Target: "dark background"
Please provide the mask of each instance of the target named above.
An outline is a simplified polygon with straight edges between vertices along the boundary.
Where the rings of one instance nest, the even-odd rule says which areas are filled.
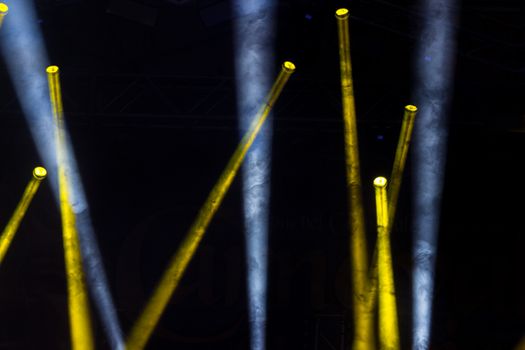
[[[164,267],[232,153],[238,140],[236,117],[232,24],[227,0],[130,0],[136,7],[119,0],[36,0],[42,29],[52,63],[60,66],[65,110],[110,285],[124,330],[129,329]],[[277,63],[291,59],[298,67],[275,108],[273,151],[268,336],[268,349],[339,349],[351,339],[344,163],[335,9],[347,5],[351,10],[351,37],[365,200],[370,246],[374,243],[372,178],[390,173],[404,105],[410,102],[417,33],[425,18],[414,1],[360,0],[352,1],[278,1]],[[523,171],[525,138],[524,99],[525,52],[524,5],[518,1],[464,0],[458,8],[461,24],[457,27],[459,43],[448,140],[448,154],[437,263],[432,349],[512,349],[525,331],[524,261],[522,252],[525,247]],[[249,340],[245,287],[244,245],[240,184],[236,179],[148,347],[152,349],[248,349]],[[59,213],[46,182],[37,194],[0,270],[0,349],[69,349],[65,279]],[[4,66],[0,81],[0,154],[3,166],[0,175],[0,223],[5,225],[39,159]],[[408,162],[392,241],[403,348],[410,347],[411,315],[411,166]],[[108,347],[99,323],[94,316],[98,349]]]

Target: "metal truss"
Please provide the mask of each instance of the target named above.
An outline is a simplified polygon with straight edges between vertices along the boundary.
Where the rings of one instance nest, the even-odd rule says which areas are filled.
[[[165,127],[214,129],[219,128],[237,128],[235,80],[231,77],[167,76],[128,74],[93,74],[73,72],[64,69],[61,77],[63,90],[64,109],[69,123],[73,126]],[[297,79],[290,82],[280,98],[275,110],[277,126],[286,129],[337,131],[341,128],[339,86],[330,82],[311,79]],[[397,90],[385,85],[372,85],[368,83],[360,89],[371,91],[377,91],[371,99],[365,103],[367,107],[362,109],[361,118],[372,122],[378,119],[373,114],[383,114],[382,110],[400,98]],[[21,111],[15,94],[9,83],[9,78],[5,76],[0,81],[0,123],[21,121]]]
[[[347,332],[348,327],[345,321],[345,316],[341,314],[319,314],[315,316],[314,323],[314,329],[313,333],[314,341],[314,350],[343,350],[348,348],[347,344],[349,339]]]

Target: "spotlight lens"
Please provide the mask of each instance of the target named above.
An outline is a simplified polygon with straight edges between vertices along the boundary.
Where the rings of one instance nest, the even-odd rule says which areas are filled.
[[[46,72],[52,74],[58,73],[59,69],[59,67],[57,66],[49,66],[48,68],[47,66]]]
[[[349,13],[348,9],[345,8],[341,8],[336,11],[336,16],[340,18],[344,18],[347,17]]]
[[[416,112],[418,110],[416,106],[412,105],[409,105],[405,106],[405,109],[410,112]]]
[[[383,177],[377,177],[376,179],[375,177],[373,184],[377,187],[385,187],[387,183],[387,179]]]
[[[286,70],[290,71],[294,71],[296,68],[296,67],[292,62],[288,61],[284,62],[283,66]]]
[[[47,174],[47,170],[43,167],[36,167],[33,172],[33,175],[36,179],[41,180],[45,178]]]
[[[6,4],[2,3],[0,3],[0,14],[3,15],[7,14],[8,12],[8,6]]]

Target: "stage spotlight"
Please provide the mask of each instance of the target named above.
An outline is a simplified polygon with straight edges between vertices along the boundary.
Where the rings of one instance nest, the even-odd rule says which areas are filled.
[[[348,16],[350,12],[344,8],[336,10],[338,29],[342,98],[344,126],[344,136],[346,156],[346,173],[350,214],[350,254],[351,260],[354,333],[353,350],[369,350],[374,349],[374,327],[373,312],[368,309],[366,297],[368,290],[367,284],[368,272],[368,261],[362,195],[357,131],[350,50]]]
[[[246,156],[242,169],[244,218],[247,272],[247,297],[251,345],[252,350],[265,350],[267,276],[268,232],[271,166],[272,118],[270,114],[255,142]],[[235,47],[237,102],[239,129],[242,136],[248,128],[251,118],[271,85],[271,73],[274,67],[274,57],[275,1],[267,0],[252,1],[234,0],[233,4],[235,23]]]
[[[59,195],[56,163],[54,125],[48,93],[48,85],[45,69],[48,65],[48,58],[35,10],[33,0],[17,0],[10,3],[10,15],[5,18],[6,24],[2,29],[1,41],[2,51],[7,68],[38,151],[43,162],[49,172],[50,183],[57,202],[59,202]],[[80,176],[69,137],[64,129],[66,147],[69,155],[68,164],[70,171],[68,178],[70,183],[70,195],[75,198],[71,201],[77,219],[76,223],[81,245],[83,261],[85,267],[87,280],[94,303],[101,319],[103,328],[109,340],[112,349],[123,349],[124,341],[108,285],[96,238],[91,222],[88,205],[82,185]]]
[[[387,180],[383,177],[378,177],[373,182],[375,187],[376,201],[377,229],[378,229],[377,244],[378,270],[378,283],[379,291],[378,295],[379,309],[378,314],[380,349],[397,350],[400,348],[395,289],[390,242],[389,233],[389,218],[386,185],[387,187]]]
[[[449,0],[422,0],[425,20],[416,51],[416,79],[413,92],[419,109],[418,122],[414,130],[414,144],[413,221],[414,237],[413,260],[413,340],[412,345],[414,350],[425,350],[429,348],[432,313],[432,306],[434,279],[434,269],[437,247],[437,237],[439,229],[440,211],[446,155],[447,125],[447,112],[453,88],[453,78],[455,62],[455,27],[457,23],[457,5]]]
[[[87,292],[85,284],[81,253],[72,202],[68,177],[70,170],[68,164],[68,156],[66,144],[64,120],[59,79],[59,69],[55,66],[49,66],[46,71],[48,75],[49,87],[52,110],[56,127],[56,148],[60,205],[62,221],[63,240],[67,281],[70,330],[72,349],[94,349]]]
[[[46,169],[42,167],[36,167],[33,171],[33,176],[26,188],[22,197],[22,198],[16,208],[14,213],[6,226],[0,237],[0,264],[2,263],[6,253],[30,204],[39,187],[42,180],[46,177],[47,173]]]
[[[35,179],[40,180],[44,180],[47,175],[47,170],[43,167],[36,167],[33,171],[33,175]]]
[[[285,62],[277,79],[273,85],[265,101],[253,120],[248,130],[240,142],[217,182],[210,193],[189,230],[170,261],[151,297],[132,329],[126,343],[126,350],[132,350],[143,349],[149,339],[174,291],[177,287],[202,238],[209,224],[225,196],[247,153],[254,141],[290,76],[295,70],[295,65],[291,62]]]

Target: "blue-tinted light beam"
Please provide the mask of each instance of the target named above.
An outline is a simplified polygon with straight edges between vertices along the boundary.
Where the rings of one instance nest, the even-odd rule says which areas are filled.
[[[266,348],[265,341],[266,319],[268,232],[270,191],[272,122],[270,117],[247,156],[243,165],[243,196],[244,222],[246,239],[247,283],[251,350],[262,350]],[[233,0],[233,7],[235,22],[237,103],[240,135],[244,134],[248,127],[251,119],[271,85],[271,80],[274,75],[274,46],[274,1],[266,0]]]
[[[414,145],[414,196],[413,225],[414,231],[413,266],[413,333],[412,346],[414,350],[425,350],[429,349],[432,312],[432,306],[434,279],[434,268],[436,256],[444,169],[446,159],[447,117],[448,107],[452,93],[455,56],[455,39],[454,26],[456,22],[455,7],[457,2],[450,0],[421,0],[424,10],[425,18],[416,54],[416,83],[414,87],[414,96],[420,112],[415,126]]]
[[[46,72],[49,61],[40,29],[33,1],[29,0],[6,1],[10,14],[5,17],[0,36],[0,42],[2,53],[19,101],[41,158],[49,173],[50,183],[58,204],[58,185],[54,133],[54,126],[49,99],[49,93]],[[71,200],[77,219],[77,228],[79,235],[86,275],[91,294],[101,318],[103,326],[108,336],[112,349],[123,349],[123,337],[109,289],[96,239],[91,223],[88,206],[75,160],[71,157],[69,167],[72,171],[69,175]],[[71,143],[67,135],[68,154],[73,155]]]

